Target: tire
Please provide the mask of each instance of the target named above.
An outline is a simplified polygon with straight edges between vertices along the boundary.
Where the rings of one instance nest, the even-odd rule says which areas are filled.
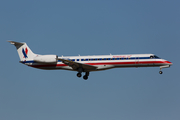
[[[77,77],[81,77],[82,76],[81,73],[77,73]]]
[[[88,79],[88,76],[84,75],[86,76],[83,76],[83,79],[86,80]]]

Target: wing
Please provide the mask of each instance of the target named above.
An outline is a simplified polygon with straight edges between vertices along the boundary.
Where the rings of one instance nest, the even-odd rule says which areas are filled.
[[[97,67],[90,65],[77,62],[72,61],[65,59],[59,58],[57,59],[63,62],[63,63],[73,68],[73,70],[77,70],[79,68],[83,68],[84,71],[95,70]]]

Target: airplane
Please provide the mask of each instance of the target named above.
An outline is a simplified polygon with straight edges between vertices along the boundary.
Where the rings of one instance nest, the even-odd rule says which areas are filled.
[[[162,69],[165,68],[169,68],[173,63],[170,62],[164,59],[162,59],[157,56],[153,54],[138,54],[118,55],[102,55],[80,56],[69,56],[45,55],[41,55],[33,53],[26,43],[17,42],[13,41],[7,41],[9,42],[15,46],[19,55],[20,59],[20,63],[22,63],[28,66],[35,68],[47,70],[52,70],[59,69],[66,70],[77,71],[77,77],[81,77],[83,72],[85,72],[85,74],[83,77],[84,80],[87,80],[90,72],[94,71],[98,71],[110,69],[114,68],[139,67],[160,67],[160,69],[159,73],[162,74]]]

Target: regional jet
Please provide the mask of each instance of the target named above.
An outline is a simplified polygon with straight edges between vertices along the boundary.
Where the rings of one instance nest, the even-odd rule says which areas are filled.
[[[94,71],[98,71],[110,69],[115,68],[139,67],[160,67],[160,69],[159,73],[162,74],[162,68],[169,68],[172,64],[172,63],[164,59],[162,59],[157,56],[153,54],[139,54],[119,55],[103,55],[83,56],[67,56],[47,55],[41,55],[33,53],[26,43],[15,42],[13,41],[7,41],[9,42],[15,46],[19,55],[20,59],[20,63],[22,63],[28,66],[40,69],[48,70],[52,70],[59,69],[66,70],[77,71],[77,77],[81,77],[83,72],[85,72],[85,74],[83,77],[84,80],[87,80],[90,72]]]

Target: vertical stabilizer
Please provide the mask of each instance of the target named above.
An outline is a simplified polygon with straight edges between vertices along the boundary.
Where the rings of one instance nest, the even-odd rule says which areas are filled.
[[[19,55],[21,61],[32,60],[33,60],[33,59],[36,55],[36,53],[35,55],[27,45],[26,43],[22,43],[11,41],[7,41],[9,42],[15,46]]]

